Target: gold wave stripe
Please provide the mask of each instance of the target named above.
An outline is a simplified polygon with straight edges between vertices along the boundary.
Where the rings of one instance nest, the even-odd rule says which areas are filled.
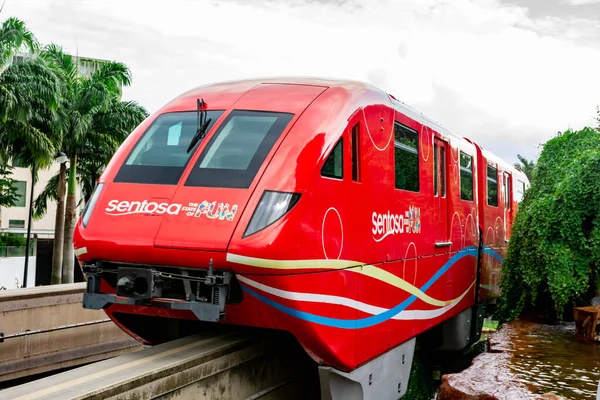
[[[461,296],[451,300],[445,301],[435,299],[425,293],[418,288],[399,277],[389,272],[375,266],[369,265],[364,265],[360,262],[348,260],[275,260],[250,257],[228,253],[226,257],[227,261],[244,265],[268,269],[289,270],[318,269],[337,270],[344,269],[376,279],[403,290],[415,296],[421,300],[431,305],[443,307],[451,304],[459,300]]]

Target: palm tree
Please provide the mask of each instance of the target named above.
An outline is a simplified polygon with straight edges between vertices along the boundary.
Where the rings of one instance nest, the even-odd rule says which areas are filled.
[[[106,62],[89,77],[80,76],[78,64],[58,46],[50,45],[42,51],[42,56],[52,67],[64,83],[64,88],[59,113],[63,129],[62,134],[61,148],[69,158],[69,162],[66,207],[64,213],[64,226],[63,237],[54,235],[57,247],[62,241],[62,283],[73,282],[74,257],[72,239],[77,216],[76,211],[77,203],[76,199],[78,168],[79,162],[85,167],[99,152],[110,153],[126,136],[125,131],[129,132],[147,116],[146,111],[134,103],[120,102],[121,87],[131,83],[131,73],[124,64],[116,62]],[[58,178],[54,184],[58,194],[54,197],[45,189],[45,198],[56,198],[60,202],[62,194],[58,189],[67,171],[61,168]],[[44,198],[41,194],[36,202],[38,206],[37,215],[44,214]],[[84,189],[88,189],[86,179],[80,179],[84,184]],[[57,220],[61,217],[61,210],[59,205]],[[54,254],[55,258],[59,259],[61,254]],[[132,127],[133,122],[137,123]]]
[[[0,68],[4,66],[15,52],[25,47],[33,54],[33,58],[28,57],[21,62],[9,66],[0,76],[0,165],[7,164],[8,158],[17,158],[31,169],[32,189],[37,179],[38,168],[48,167],[52,161],[54,153],[54,142],[61,137],[55,135],[56,109],[61,91],[60,82],[55,74],[41,58],[36,57],[39,46],[35,37],[25,26],[23,22],[15,18],[10,18],[4,22],[0,28]],[[11,184],[9,179],[5,184]]]
[[[87,143],[78,155],[77,174],[77,180],[81,188],[82,196],[80,202],[87,203],[104,168],[123,141],[136,126],[148,116],[147,111],[135,102],[122,102],[113,105],[108,112],[100,113],[95,116],[93,126],[94,134],[90,135],[91,140]],[[50,179],[45,188],[38,196],[34,203],[34,218],[43,218],[47,210],[48,200],[56,200],[58,205],[56,218],[58,226],[62,218],[62,229],[64,229],[64,194],[65,190],[63,177],[70,172],[68,168],[58,172],[55,176]],[[56,253],[58,257],[53,259],[53,266],[55,261],[62,263],[62,257],[63,243],[59,243],[56,238],[64,238],[63,234],[55,235],[55,244],[59,249]],[[61,283],[61,274],[62,264],[58,264],[58,268],[53,268],[53,283]]]
[[[60,81],[43,59],[34,58],[9,66],[0,76],[0,132],[0,163],[6,163],[10,157],[26,148],[39,159],[38,166],[47,166],[53,157],[54,149],[53,141],[57,139],[47,135],[48,130],[44,131],[50,125],[56,111],[61,89]]]
[[[522,171],[524,171],[523,172],[531,182],[535,168],[535,162],[532,160],[530,161],[518,154],[517,157],[518,158],[520,162],[514,164],[514,166]]]
[[[4,134],[0,138],[0,163],[6,163],[10,155],[11,145],[16,137],[26,138],[28,143],[38,153],[45,153],[52,147],[52,143],[40,132],[27,123],[38,116],[31,106],[33,101],[43,104],[51,109],[55,108],[57,100],[57,92],[58,82],[54,74],[42,60],[34,59],[11,65],[0,74],[0,123],[6,123],[9,119],[16,120],[8,127],[3,127]],[[0,69],[4,67],[13,54],[24,47],[34,53],[39,49],[39,45],[34,35],[28,30],[23,22],[15,18],[9,18],[0,25]]]
[[[12,17],[3,22],[0,28],[0,67],[5,66],[15,52],[24,47],[28,48],[31,53],[37,52],[39,48],[39,44],[32,32],[28,30],[24,22],[16,18]],[[0,12],[3,10],[0,7]]]
[[[83,150],[78,157],[77,180],[81,188],[82,196],[80,202],[87,203],[90,199],[97,182],[104,169],[120,145],[125,139],[149,114],[143,107],[131,101],[114,104],[108,112],[97,114],[94,119],[94,140],[87,143]],[[57,200],[57,196],[60,177],[60,172],[49,180],[47,185],[34,202],[34,217],[38,219],[43,217],[47,210],[48,200]],[[66,173],[70,173],[67,167]]]

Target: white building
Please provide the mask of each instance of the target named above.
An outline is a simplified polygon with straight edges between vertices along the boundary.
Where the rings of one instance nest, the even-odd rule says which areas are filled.
[[[14,168],[12,178],[15,180],[20,199],[14,207],[6,208],[0,207],[0,232],[26,233],[28,220],[32,178],[30,169],[19,166],[18,162],[13,161]],[[44,217],[37,221],[33,219],[31,228],[33,234],[37,234],[41,238],[53,238],[56,210],[56,202],[52,201],[48,203],[47,211]],[[38,180],[35,185],[34,190],[34,201],[43,190],[51,177],[58,173],[59,167],[58,162],[47,170],[38,170]]]

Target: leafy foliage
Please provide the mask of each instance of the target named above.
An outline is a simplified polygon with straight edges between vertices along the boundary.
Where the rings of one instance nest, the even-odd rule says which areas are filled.
[[[26,246],[26,238],[22,235],[10,233],[0,233],[0,247],[13,247],[11,246],[17,247]]]
[[[25,48],[29,49],[33,54],[39,47],[37,40],[31,31],[28,30],[24,22],[16,18],[12,17],[4,21],[0,27],[0,67],[6,64],[15,51]]]
[[[532,180],[534,171],[535,171],[535,163],[532,159],[531,161],[526,159],[520,155],[518,153],[517,157],[519,160],[519,162],[514,164],[514,166],[522,171],[527,177],[530,181]]]
[[[15,180],[11,178],[12,172],[12,167],[5,165],[0,164],[0,207],[10,207],[14,206],[19,198],[16,187],[14,185]]]
[[[76,176],[81,188],[83,196],[82,201],[87,202],[91,196],[97,180],[114,153],[134,128],[148,116],[146,109],[132,101],[120,101],[121,85],[129,85],[131,81],[130,73],[127,67],[121,63],[111,62],[105,63],[89,77],[81,76],[77,65],[71,56],[64,53],[61,47],[52,44],[44,48],[41,56],[52,68],[63,83],[63,91],[57,118],[62,134],[59,147],[70,156],[72,165],[75,155],[77,161]],[[38,196],[34,203],[34,216],[37,220],[46,214],[48,200],[57,200],[58,174],[48,182],[47,186]]]
[[[88,76],[81,73],[77,59],[63,52],[60,46],[51,44],[42,48],[35,37],[19,19],[9,18],[0,25],[0,166],[10,159],[18,158],[24,166],[35,167],[32,172],[49,167],[54,163],[56,154],[61,151],[67,154],[69,161],[66,205],[57,211],[55,225],[57,230],[53,261],[53,282],[55,276],[54,269],[58,267],[58,281],[61,277],[60,265],[62,261],[62,280],[72,281],[73,253],[72,239],[76,216],[77,181],[80,185],[84,200],[87,202],[102,171],[116,150],[134,128],[148,116],[146,110],[135,102],[121,101],[122,87],[131,84],[131,73],[126,65],[116,62],[100,62],[97,70]],[[64,185],[58,185],[59,179],[58,175],[50,179],[46,187],[34,202],[34,218],[39,219],[47,212],[48,201],[59,200],[60,205],[64,200]],[[9,178],[10,173],[0,169],[0,205],[12,205],[18,198]],[[2,70],[15,53],[26,48],[32,54]],[[65,175],[60,175],[60,182],[64,182]]]
[[[567,131],[546,142],[540,156],[530,188],[526,192],[514,222],[511,240],[504,266],[501,286],[502,290],[497,315],[501,322],[515,318],[524,310],[530,307],[552,319],[563,320],[569,306],[584,304],[589,297],[593,296],[597,285],[600,262],[600,133],[590,128],[579,131]]]
[[[58,78],[44,61],[39,58],[33,58],[10,66],[0,76],[0,161],[6,162],[9,157],[19,157],[25,165],[32,165],[35,161],[36,167],[45,168],[52,163],[55,153],[55,146],[59,143],[57,111],[57,107],[61,90],[61,83]]]

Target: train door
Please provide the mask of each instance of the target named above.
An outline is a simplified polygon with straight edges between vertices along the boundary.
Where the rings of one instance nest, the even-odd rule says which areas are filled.
[[[434,211],[436,228],[435,231],[435,241],[437,246],[450,245],[448,234],[448,216],[447,183],[447,143],[439,138],[434,138]]]
[[[512,226],[512,178],[510,172],[503,172],[503,183],[504,205],[504,223],[505,241],[508,241],[510,238],[510,234]]]

